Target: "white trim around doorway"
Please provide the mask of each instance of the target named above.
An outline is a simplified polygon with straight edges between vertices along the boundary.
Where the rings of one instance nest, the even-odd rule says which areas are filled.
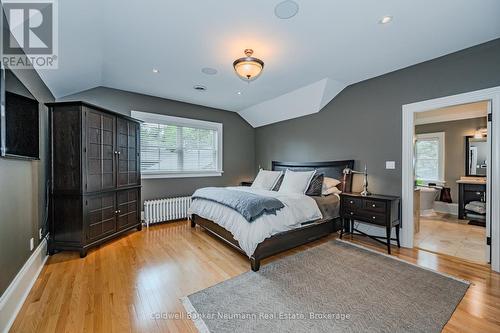
[[[490,208],[491,232],[491,268],[495,271],[500,272],[500,139],[500,124],[497,119],[500,119],[500,87],[495,87],[476,91],[429,100],[408,104],[402,106],[403,115],[402,152],[402,219],[404,226],[401,231],[401,246],[409,248],[413,248],[413,202],[414,180],[414,168],[413,153],[414,137],[415,113],[457,105],[489,100],[492,117],[490,136],[491,144],[491,157],[489,177],[488,184]]]

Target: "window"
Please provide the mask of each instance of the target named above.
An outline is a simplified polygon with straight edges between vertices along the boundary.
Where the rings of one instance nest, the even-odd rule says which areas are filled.
[[[426,182],[444,182],[444,132],[440,132],[436,133],[417,134],[416,138],[415,149],[415,175],[416,179],[425,181]]]
[[[140,132],[141,148],[141,170],[143,178],[166,178],[189,177],[221,176],[222,172],[222,124],[217,123],[135,111],[132,111],[132,116],[143,121]]]

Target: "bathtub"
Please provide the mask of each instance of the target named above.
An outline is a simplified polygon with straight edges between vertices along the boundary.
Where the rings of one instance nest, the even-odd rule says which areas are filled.
[[[434,214],[434,208],[433,210],[434,203],[438,198],[440,191],[441,190],[431,187],[419,186],[417,187],[420,191],[420,214],[423,215],[430,215]]]

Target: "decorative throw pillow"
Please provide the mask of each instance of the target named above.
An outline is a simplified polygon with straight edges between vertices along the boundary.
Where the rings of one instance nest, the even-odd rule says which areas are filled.
[[[324,175],[322,174],[315,174],[311,181],[309,186],[305,194],[309,196],[321,196],[322,194],[322,188],[324,179]]]
[[[343,192],[336,187],[331,187],[331,188],[325,191],[322,191],[322,195],[325,196],[333,194],[339,194]]]
[[[308,188],[312,178],[315,174],[317,170],[309,171],[292,171],[287,169],[284,176],[282,183],[280,187],[279,192],[286,193],[299,193],[304,194]]]
[[[253,188],[258,189],[269,190],[273,189],[273,188],[278,180],[282,174],[282,171],[270,171],[261,169],[258,174],[251,186]]]
[[[334,193],[339,193],[336,191],[341,191],[336,187],[342,182],[338,180],[333,178],[328,177],[324,177],[324,179],[322,189],[322,194],[324,195],[328,195]]]
[[[279,178],[272,190],[275,191],[279,191],[280,188],[284,177],[283,173]]]

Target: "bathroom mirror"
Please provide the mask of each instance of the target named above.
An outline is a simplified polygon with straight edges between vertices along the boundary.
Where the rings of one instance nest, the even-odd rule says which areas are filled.
[[[488,145],[486,137],[477,138],[473,136],[466,136],[466,149],[465,153],[466,159],[465,163],[466,169],[466,176],[485,177],[487,173],[487,153]]]

